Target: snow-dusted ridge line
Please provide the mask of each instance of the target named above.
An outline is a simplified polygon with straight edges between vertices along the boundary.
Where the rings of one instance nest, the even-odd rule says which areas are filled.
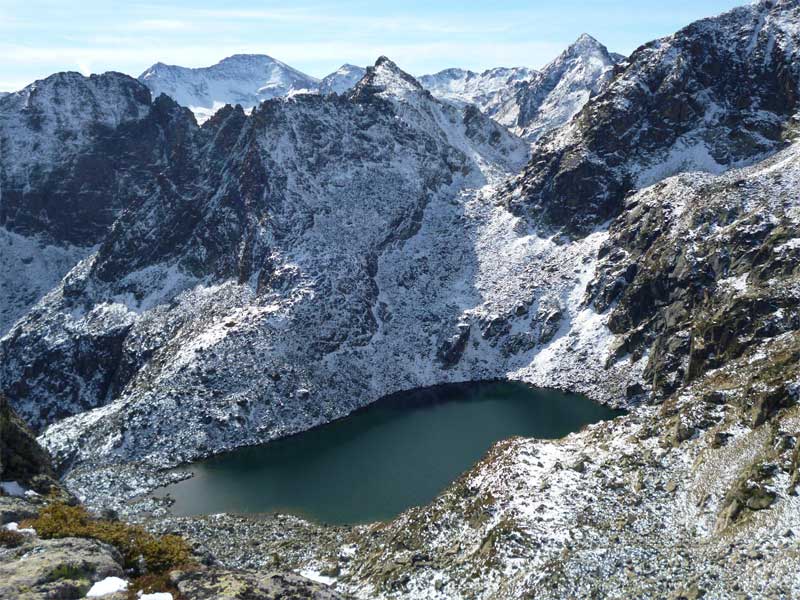
[[[531,142],[546,132],[563,124],[581,108],[591,94],[597,92],[607,81],[611,66],[620,61],[622,56],[610,53],[590,35],[583,34],[563,53],[540,71],[526,67],[494,68],[478,73],[463,69],[453,68],[418,77],[419,82],[437,98],[461,105],[471,104]],[[226,104],[239,104],[249,111],[267,98],[289,97],[299,93],[344,94],[352,90],[367,72],[363,67],[347,64],[318,81],[266,55],[234,55],[213,66],[193,69],[156,63],[138,78],[156,94],[165,93],[194,112],[200,122],[204,122]]]
[[[268,99],[288,96],[301,91],[315,91],[319,83],[317,79],[301,72],[282,62],[265,55],[248,55],[232,55],[211,67],[189,68],[157,63],[140,75],[139,80],[150,88],[155,97],[164,92],[182,105],[190,108],[202,123],[224,106],[239,104],[249,109]]]

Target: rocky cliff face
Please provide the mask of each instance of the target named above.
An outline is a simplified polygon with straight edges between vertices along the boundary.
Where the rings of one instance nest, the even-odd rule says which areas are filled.
[[[157,174],[176,158],[179,127],[172,128],[175,136],[164,136],[171,110],[181,112],[166,100],[152,103],[148,89],[126,75],[112,73],[88,78],[76,73],[61,73],[37,82],[0,100],[0,148],[3,158],[0,162],[0,266],[0,335],[102,240],[118,215],[156,184]]]
[[[567,128],[541,140],[534,151],[535,157],[509,192],[506,201],[516,214],[533,216],[536,220],[571,233],[584,233],[621,211],[626,193],[679,172],[699,170],[714,173],[757,160],[783,146],[784,132],[798,110],[798,7],[795,1],[774,2],[765,0],[712,19],[702,20],[669,37],[642,46],[617,68],[613,82],[598,96],[591,100]]]
[[[113,73],[88,78],[76,73],[59,73],[0,100],[0,146],[3,158],[0,170],[0,225],[11,231],[25,235],[43,235],[49,240],[87,246],[97,243],[124,206],[125,190],[116,189],[115,165],[106,158],[109,136],[120,126],[138,122],[150,112],[150,94],[146,88],[125,75]]]

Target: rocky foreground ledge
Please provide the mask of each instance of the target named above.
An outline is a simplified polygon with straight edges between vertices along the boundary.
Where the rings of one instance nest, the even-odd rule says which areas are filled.
[[[0,564],[0,598],[19,600],[101,598],[108,600],[190,600],[211,600],[238,599],[263,600],[294,599],[335,600],[345,598],[327,586],[291,572],[224,568],[198,546],[190,550],[185,541],[174,535],[154,536],[139,528],[119,521],[114,514],[91,515],[54,479],[50,460],[25,425],[10,409],[4,397],[0,395]]]

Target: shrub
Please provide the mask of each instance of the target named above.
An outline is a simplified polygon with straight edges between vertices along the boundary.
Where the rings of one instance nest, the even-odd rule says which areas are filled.
[[[132,580],[128,587],[127,596],[128,600],[136,600],[139,596],[139,592],[147,594],[161,592],[168,592],[172,594],[174,600],[179,600],[183,597],[166,574],[160,574],[158,575],[144,575]]]
[[[127,524],[120,521],[93,518],[84,507],[55,502],[45,507],[37,518],[26,522],[26,526],[33,527],[41,538],[83,537],[95,539],[116,547],[122,555],[125,567],[140,571],[142,566],[148,573],[163,573],[176,567],[193,563],[188,543],[180,537],[175,535],[155,536],[139,526]]]
[[[18,547],[23,543],[25,536],[18,532],[4,529],[0,529],[0,547],[11,548]]]

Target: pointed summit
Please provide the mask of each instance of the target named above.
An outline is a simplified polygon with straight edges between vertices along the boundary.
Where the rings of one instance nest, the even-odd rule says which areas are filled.
[[[607,48],[595,38],[587,33],[583,33],[565,50],[562,56],[566,56],[571,57],[594,54],[598,54],[604,57],[608,57],[609,53]]]
[[[412,76],[401,69],[391,60],[385,56],[380,56],[373,66],[367,68],[366,74],[353,91],[355,96],[378,94],[386,94],[402,98],[415,94],[423,94],[427,93],[421,84]]]
[[[582,108],[592,95],[599,92],[611,79],[614,66],[620,59],[619,55],[611,55],[605,46],[585,32],[526,85],[520,88],[513,101],[508,105],[506,113],[516,116],[516,123],[512,126],[518,135],[535,142],[541,135],[566,123]]]

